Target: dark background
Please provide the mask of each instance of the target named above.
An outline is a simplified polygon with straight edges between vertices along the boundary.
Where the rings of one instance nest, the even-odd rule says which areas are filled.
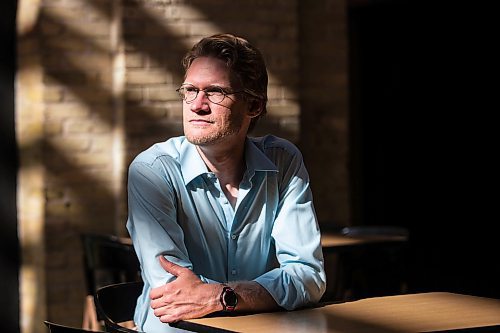
[[[350,67],[351,93],[353,216],[356,224],[406,226],[411,234],[407,256],[409,292],[440,290],[500,298],[500,280],[498,234],[499,217],[495,182],[497,146],[494,139],[495,114],[498,109],[493,72],[492,43],[492,21],[489,16],[492,9],[480,2],[456,3],[441,1],[352,1],[349,10]]]
[[[462,4],[442,1],[422,1],[359,0],[350,2],[348,13],[350,47],[351,161],[353,220],[355,224],[404,226],[411,232],[407,257],[409,292],[432,291],[447,291],[500,298],[498,254],[498,187],[495,183],[497,146],[494,141],[497,86],[497,78],[493,73],[494,60],[491,51],[498,38],[493,37],[492,19],[489,14],[492,10],[479,1]],[[0,85],[0,125],[1,147],[0,179],[1,253],[0,272],[3,295],[0,299],[2,329],[8,332],[19,332],[19,285],[18,280],[19,252],[16,209],[16,172],[18,163],[14,127],[15,21],[17,1],[0,3],[1,20]]]
[[[16,176],[18,161],[16,147],[14,117],[14,78],[16,65],[15,58],[15,22],[17,1],[1,1],[0,6],[0,12],[2,16],[0,23],[0,41],[1,45],[0,60],[0,238],[0,283],[2,290],[2,297],[0,297],[0,321],[2,325],[1,330],[5,332],[19,332],[19,293],[18,270],[20,259],[17,231],[16,200]]]

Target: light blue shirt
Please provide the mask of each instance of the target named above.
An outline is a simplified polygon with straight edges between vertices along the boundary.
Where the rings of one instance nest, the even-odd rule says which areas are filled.
[[[288,310],[318,301],[324,292],[326,283],[320,239],[320,233],[313,205],[308,174],[299,151],[291,142],[272,136],[258,138],[247,138],[245,145],[246,170],[239,187],[238,197],[234,210],[225,196],[215,175],[208,170],[196,148],[183,137],[172,138],[165,142],[156,144],[137,156],[130,166],[128,183],[129,211],[127,226],[141,265],[144,290],[137,303],[135,321],[139,328],[147,332],[169,332],[170,327],[154,316],[149,304],[149,290],[175,279],[159,265],[158,256],[163,255],[169,260],[192,270],[206,283],[255,280],[268,291],[279,305]]]

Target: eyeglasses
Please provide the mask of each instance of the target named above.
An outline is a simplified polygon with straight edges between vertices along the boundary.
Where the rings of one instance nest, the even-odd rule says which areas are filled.
[[[177,89],[176,90],[182,99],[187,103],[189,103],[196,99],[200,91],[203,91],[207,97],[209,101],[215,104],[221,103],[225,99],[227,95],[230,95],[245,92],[243,91],[226,92],[223,88],[215,86],[202,89],[197,88],[191,85],[184,85]]]

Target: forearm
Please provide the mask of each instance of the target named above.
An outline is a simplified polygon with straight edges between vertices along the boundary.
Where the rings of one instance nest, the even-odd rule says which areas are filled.
[[[280,308],[268,291],[258,283],[254,281],[243,281],[241,282],[236,282],[228,283],[229,286],[234,289],[237,295],[238,299],[238,303],[236,307],[236,311],[246,312],[269,311],[276,310]]]

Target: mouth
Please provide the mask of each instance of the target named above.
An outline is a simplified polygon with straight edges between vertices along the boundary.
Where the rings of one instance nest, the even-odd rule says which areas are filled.
[[[197,125],[212,124],[215,122],[203,119],[191,119],[193,120],[189,120],[189,123]]]

